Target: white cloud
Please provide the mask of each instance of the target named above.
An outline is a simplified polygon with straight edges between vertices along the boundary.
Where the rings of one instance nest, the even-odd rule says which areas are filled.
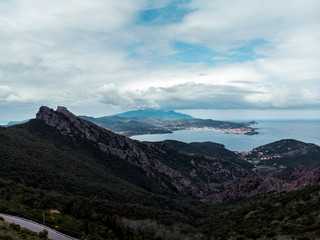
[[[320,66],[320,33],[313,27],[305,30],[298,30],[286,37],[283,41],[274,44],[275,48],[263,52],[266,57],[257,60],[257,63],[265,73],[272,77],[278,77],[278,78],[290,81],[303,81],[311,79],[315,79],[319,80],[320,74],[320,69],[316,66]]]
[[[181,22],[155,26],[136,24],[140,11],[164,7],[173,1],[146,1],[142,0],[122,1],[84,0],[84,1],[9,0],[0,2],[0,85],[7,88],[0,88],[0,99],[7,102],[17,101],[36,104],[86,106],[104,104],[108,107],[136,108],[140,106],[196,108],[200,106],[225,108],[306,107],[319,107],[320,53],[320,2],[315,0],[297,1],[284,0],[280,2],[273,0],[261,2],[255,0],[229,1],[195,0],[183,6],[193,10],[183,17]],[[177,53],[172,43],[177,41],[207,47],[215,52],[221,52],[223,56],[212,56],[213,64],[208,66],[205,62],[189,63],[170,60],[170,56]],[[251,41],[261,40],[264,45],[254,46],[252,58],[238,62],[232,60],[239,46],[249,46]]]
[[[186,82],[186,83],[163,87],[151,87],[143,90],[135,89],[128,89],[125,91],[121,91],[113,84],[108,84],[99,89],[97,93],[92,93],[98,97],[97,101],[114,106],[119,106],[123,109],[145,107],[149,107],[171,109],[188,109],[192,108],[199,109],[203,108],[222,109],[234,109],[257,108],[267,109],[276,108],[286,109],[287,108],[304,108],[308,106],[317,106],[320,101],[320,94],[303,88],[299,89],[286,87],[280,87],[275,84],[262,85],[258,82],[251,82],[240,81],[236,82],[231,82],[227,85],[223,84],[218,85],[207,83]]]
[[[13,90],[9,87],[5,85],[0,85],[0,100],[3,101],[7,101],[9,102],[17,100],[19,97],[19,95]]]
[[[233,0],[226,1],[220,0],[215,1],[207,0],[195,0],[191,2],[190,7],[196,10],[185,17],[181,23],[173,26],[176,36],[182,40],[190,43],[203,44],[212,48],[218,51],[226,51],[238,46],[244,44],[248,41],[256,39],[263,39],[270,41],[280,33],[306,27],[306,25],[314,24],[319,22],[319,15],[320,3],[314,0],[306,1],[280,1],[272,0],[261,2],[253,0],[245,0],[241,1]]]
[[[258,107],[267,108],[303,108],[307,106],[317,106],[320,101],[320,94],[314,93],[307,89],[300,89],[290,88],[283,86],[284,87],[275,86],[256,88],[261,92],[259,93],[250,94],[245,97],[246,101],[252,103]]]

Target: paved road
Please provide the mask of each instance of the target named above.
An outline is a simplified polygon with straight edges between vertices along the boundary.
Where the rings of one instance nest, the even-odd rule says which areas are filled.
[[[2,216],[6,222],[12,223],[12,222],[30,230],[36,232],[40,232],[44,230],[45,228],[48,232],[48,238],[55,240],[68,240],[72,239],[75,240],[75,238],[70,237],[45,226],[29,220],[18,217],[8,215],[4,214],[0,214],[1,218]]]

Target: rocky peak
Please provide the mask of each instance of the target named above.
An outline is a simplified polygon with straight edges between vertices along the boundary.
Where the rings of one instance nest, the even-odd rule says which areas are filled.
[[[94,131],[92,127],[93,125],[92,123],[88,122],[77,117],[69,111],[64,107],[58,107],[56,111],[45,106],[41,106],[35,118],[45,122],[46,124],[56,128],[64,135],[67,135],[73,138],[77,136],[84,137],[90,140],[95,141],[97,140],[98,135],[97,131]]]
[[[69,136],[74,139],[77,137],[82,137],[92,141],[98,145],[101,150],[114,154],[119,155],[119,152],[112,152],[110,148],[119,149],[124,149],[126,144],[133,145],[136,143],[132,140],[123,136],[116,134],[110,131],[78,117],[72,113],[65,107],[59,106],[56,111],[45,106],[41,106],[35,118],[41,120],[47,124],[59,130],[61,134]],[[120,157],[125,159],[125,156]]]
[[[68,117],[70,119],[76,119],[77,117],[77,116],[70,112],[67,108],[62,106],[58,106],[56,111],[61,113]]]

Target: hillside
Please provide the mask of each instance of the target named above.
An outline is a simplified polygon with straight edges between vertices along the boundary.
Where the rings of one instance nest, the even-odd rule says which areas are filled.
[[[144,171],[146,175],[155,179],[163,188],[173,190],[178,193],[183,195],[202,196],[208,193],[216,190],[216,183],[233,180],[237,178],[250,175],[251,168],[245,168],[230,160],[214,158],[210,158],[202,155],[196,156],[190,156],[187,154],[181,154],[173,149],[160,144],[142,143],[114,133],[75,116],[66,109],[61,107],[54,111],[46,107],[42,107],[37,114],[37,119],[44,121],[47,124],[57,129],[63,134],[75,139],[79,137],[87,140],[102,152],[116,156],[137,167]],[[198,165],[198,172],[194,171],[195,165]]]
[[[243,160],[250,161],[254,164],[256,168],[255,171],[261,174],[267,174],[267,173],[283,169],[292,170],[296,168],[318,166],[320,166],[320,147],[314,144],[306,143],[292,139],[286,139],[278,141],[258,147],[249,152],[246,152],[245,155],[240,155]]]
[[[240,156],[215,143],[192,143],[188,144],[175,141],[165,141],[157,143],[143,143],[109,131],[90,122],[75,116],[64,107],[60,107],[55,111],[47,107],[41,107],[35,119],[23,124],[0,129],[0,211],[12,214],[21,214],[40,220],[45,216],[49,225],[72,236],[83,239],[227,239],[236,239],[236,237],[270,239],[275,236],[281,235],[295,237],[310,236],[310,240],[320,235],[316,230],[319,225],[319,206],[315,204],[319,195],[319,168],[302,168],[282,174],[277,171],[270,171],[270,176],[257,176],[252,169],[256,166],[242,160]],[[300,157],[306,156],[313,147],[302,150]],[[49,209],[58,209],[62,215],[52,215]],[[311,161],[301,163],[310,166],[318,161],[316,157]],[[278,226],[276,230],[269,219],[276,219]],[[305,206],[303,212],[294,209],[301,204]],[[296,141],[298,148],[306,146]],[[306,208],[310,203],[314,208]],[[296,142],[290,142],[293,148]],[[218,201],[223,203],[215,205]],[[286,154],[285,148],[282,154]]]

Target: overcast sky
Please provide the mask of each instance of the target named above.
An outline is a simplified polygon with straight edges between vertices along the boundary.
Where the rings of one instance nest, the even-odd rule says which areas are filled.
[[[34,116],[37,109],[42,105],[53,107],[62,105],[74,110],[78,114],[101,116],[121,111],[149,107],[165,109],[260,109],[320,110],[320,0],[240,0],[120,0],[7,0],[0,3],[0,120],[16,120]]]

